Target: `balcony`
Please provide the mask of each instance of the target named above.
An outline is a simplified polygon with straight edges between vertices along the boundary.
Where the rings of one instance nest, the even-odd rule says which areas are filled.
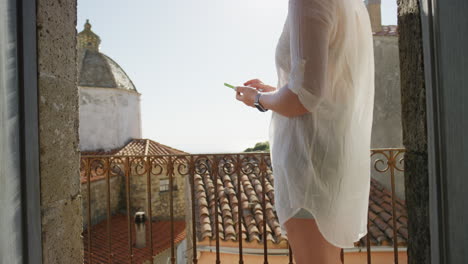
[[[89,153],[81,157],[81,176],[85,216],[85,263],[167,263],[265,263],[293,263],[293,253],[288,246],[287,237],[282,235],[274,208],[273,173],[269,153],[197,154],[131,155]],[[408,234],[405,202],[397,197],[395,187],[395,176],[403,171],[403,149],[372,149],[371,153],[374,172],[390,178],[390,189],[386,188],[376,180],[372,178],[369,204],[368,235],[355,244],[355,248],[342,251],[343,263],[407,263],[406,248]],[[144,218],[134,217],[139,212],[144,214]]]

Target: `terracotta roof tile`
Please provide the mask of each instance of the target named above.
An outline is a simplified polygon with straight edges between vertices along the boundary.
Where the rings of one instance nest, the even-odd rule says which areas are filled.
[[[87,156],[94,155],[92,156],[99,155],[113,155],[119,151],[120,149],[121,148],[116,148],[118,149],[104,150],[86,151],[81,151],[81,155],[83,156]]]
[[[380,183],[372,178],[371,183],[370,197],[369,204],[369,229],[370,241],[372,246],[388,246],[393,245],[393,229],[394,231],[392,216],[391,193],[386,189]],[[405,202],[401,199],[395,198],[396,219],[397,243],[400,246],[406,246],[408,238],[407,223],[407,214]],[[366,246],[366,236],[359,241],[355,246]]]
[[[219,233],[220,239],[236,241],[239,233],[238,220],[239,203],[243,209],[242,236],[246,241],[262,241],[262,236],[263,222],[265,218],[261,209],[262,194],[261,178],[253,174],[245,174],[241,175],[241,202],[238,201],[237,194],[237,176],[224,174],[218,176],[218,187],[217,192],[219,200],[218,208],[219,216]],[[196,204],[196,211],[198,215],[197,228],[199,240],[207,238],[214,239],[215,226],[214,222],[215,208],[215,188],[212,176],[208,174],[195,176]],[[267,194],[266,201],[267,240],[275,243],[279,243],[286,239],[281,233],[278,221],[269,196],[273,196],[273,188],[271,182],[273,176],[269,175],[265,178]]]
[[[129,259],[128,236],[128,224],[126,215],[119,214],[111,217],[111,229],[112,247],[113,259],[112,263],[119,264],[128,263]],[[93,263],[108,263],[109,251],[107,237],[107,220],[102,221],[91,228],[91,239]],[[171,247],[170,221],[160,221],[156,222],[152,222],[153,236],[153,254],[157,255],[162,252]],[[139,264],[152,259],[149,244],[149,239],[147,239],[147,247],[140,249],[133,247],[133,263]],[[186,237],[185,221],[174,221],[174,244],[176,245],[182,241]],[[83,233],[85,257],[84,263],[89,263],[88,238],[87,229]],[[133,244],[135,241],[135,232],[134,225],[132,222],[133,234]],[[147,225],[146,229],[147,237],[149,236],[149,229]]]
[[[119,156],[124,155],[167,155],[188,154],[188,153],[168,146],[149,139],[133,139],[121,148],[114,149],[110,150],[82,151],[81,156],[100,155],[115,155]]]
[[[266,218],[261,209],[262,193],[261,178],[253,174],[241,174],[241,203],[237,199],[237,175],[218,175],[218,197],[220,202],[217,206],[219,211],[219,235],[221,240],[236,240],[239,233],[238,226],[238,217],[239,203],[243,211],[242,228],[242,237],[247,241],[262,241],[263,221],[267,221],[267,240],[277,244],[288,238],[282,234],[274,208],[273,174],[268,173],[266,179]],[[390,192],[372,178],[369,205],[370,226],[369,231],[372,246],[388,246],[392,245],[393,232],[391,199]],[[215,226],[214,222],[215,208],[215,189],[212,175],[207,174],[203,175],[195,175],[195,192],[196,214],[198,215],[197,230],[199,240],[207,239],[215,239]],[[396,199],[398,239],[398,245],[405,246],[408,238],[406,209],[404,201]],[[358,242],[355,246],[365,246],[365,237]]]
[[[162,144],[149,139],[134,139],[131,141],[116,153],[115,155],[165,155],[184,154],[188,154],[188,153]]]

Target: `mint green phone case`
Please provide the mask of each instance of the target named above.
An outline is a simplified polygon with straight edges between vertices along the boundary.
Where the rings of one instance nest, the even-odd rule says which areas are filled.
[[[235,90],[236,89],[235,86],[231,85],[227,83],[224,83],[225,86]]]

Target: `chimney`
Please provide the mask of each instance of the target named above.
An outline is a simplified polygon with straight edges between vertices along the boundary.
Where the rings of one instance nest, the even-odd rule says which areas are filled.
[[[374,33],[383,31],[382,30],[381,13],[381,0],[365,0],[365,1],[370,18],[371,26]]]
[[[136,234],[136,238],[135,247],[138,248],[142,248],[146,247],[146,219],[145,212],[137,212],[135,215],[135,219],[134,223],[135,223]]]

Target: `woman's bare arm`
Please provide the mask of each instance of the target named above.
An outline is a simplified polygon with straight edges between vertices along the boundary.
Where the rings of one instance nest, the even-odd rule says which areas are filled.
[[[276,92],[270,93],[266,93],[261,95],[259,100],[261,104],[265,107],[282,115],[288,117],[294,117],[309,113],[309,112],[302,104],[299,99],[297,94],[294,93],[285,86]]]
[[[297,95],[291,91],[286,87],[285,87],[273,92],[261,93],[260,102],[264,107],[280,114],[287,117],[293,117],[302,115],[308,113],[308,111],[302,104],[299,99]],[[237,89],[237,100],[244,102],[247,106],[255,107],[254,104],[255,97],[259,92],[255,89],[250,87],[239,86]]]

